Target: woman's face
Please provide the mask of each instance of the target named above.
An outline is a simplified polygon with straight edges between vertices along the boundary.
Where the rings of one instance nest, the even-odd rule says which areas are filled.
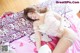
[[[29,12],[28,15],[28,17],[34,20],[40,19],[39,18],[39,16],[37,12]]]

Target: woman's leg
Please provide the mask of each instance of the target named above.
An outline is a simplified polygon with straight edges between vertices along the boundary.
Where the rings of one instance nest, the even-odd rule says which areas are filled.
[[[72,42],[71,42],[63,37],[59,40],[59,41],[57,45],[53,51],[53,53],[65,53],[68,48],[72,45]]]
[[[72,44],[75,40],[76,39],[76,35],[75,32],[70,29],[66,28],[65,30],[65,34],[64,32],[63,37],[62,36],[54,50],[53,49],[53,53],[65,53],[67,50]]]

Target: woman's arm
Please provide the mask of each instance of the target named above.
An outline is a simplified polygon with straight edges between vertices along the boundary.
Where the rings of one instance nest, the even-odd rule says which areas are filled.
[[[64,30],[62,29],[64,26],[64,20],[65,18],[58,14],[59,13],[53,12],[54,13],[54,17],[58,20],[60,21],[60,28],[59,26],[60,30]]]
[[[41,46],[41,33],[39,32],[39,28],[37,24],[38,23],[34,23],[33,25],[35,34],[36,40],[36,46],[38,51]]]
[[[41,33],[40,32],[35,30],[35,31],[36,43],[36,44],[37,49],[38,51],[41,46]]]
[[[70,29],[65,29],[65,33],[63,34],[63,38],[62,36],[58,43],[54,50],[53,49],[53,53],[65,53],[70,46],[72,45],[73,41],[75,41],[76,37],[76,36],[75,32]]]

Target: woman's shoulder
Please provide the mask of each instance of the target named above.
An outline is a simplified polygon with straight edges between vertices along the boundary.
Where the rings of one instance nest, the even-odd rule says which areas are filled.
[[[42,22],[38,21],[33,22],[33,25],[38,25],[36,26],[42,25]]]

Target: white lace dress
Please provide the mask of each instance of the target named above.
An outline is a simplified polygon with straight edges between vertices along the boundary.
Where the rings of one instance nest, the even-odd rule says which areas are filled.
[[[47,12],[45,16],[44,24],[39,26],[40,30],[38,30],[43,33],[49,35],[53,39],[51,42],[48,42],[48,44],[43,45],[42,47],[39,49],[38,53],[52,53],[53,50],[54,50],[53,47],[55,47],[57,44],[55,44],[55,42],[54,42],[55,40],[53,39],[53,37],[57,36],[56,37],[61,37],[64,31],[64,28],[66,29],[67,32],[66,35],[64,36],[65,40],[68,40],[71,41],[73,43],[74,40],[75,40],[76,38],[75,38],[76,37],[75,35],[77,34],[74,33],[74,31],[66,27],[64,27],[64,24],[62,25],[62,23],[54,17],[54,12]],[[56,38],[58,44],[59,39]],[[53,43],[52,45],[51,43]],[[54,46],[54,44],[56,45]],[[52,48],[49,48],[52,47]],[[61,30],[61,29],[63,29]],[[53,40],[54,40],[54,41]]]
[[[44,24],[43,24],[39,26],[40,30],[39,31],[48,35],[54,36],[58,36],[61,35],[62,32],[60,31],[59,30],[61,24],[59,20],[57,20],[54,16],[54,12],[49,11],[49,12],[46,13],[45,17]]]
[[[68,36],[64,36],[66,37],[64,38],[72,42],[77,38],[76,34],[77,35],[72,29],[65,27],[64,27],[64,23],[61,23],[61,21],[57,20],[55,16],[54,17],[55,12],[52,12],[50,11],[46,13],[45,17],[44,24],[39,26],[40,30],[39,31],[43,33],[53,37],[54,36],[58,37],[62,37],[63,35],[62,34],[64,33],[64,29],[66,30],[66,34],[64,34]],[[65,23],[65,25],[66,25],[66,24]]]

